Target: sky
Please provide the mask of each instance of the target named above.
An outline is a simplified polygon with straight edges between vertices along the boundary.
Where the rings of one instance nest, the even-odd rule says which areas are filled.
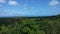
[[[60,0],[0,0],[0,17],[6,17],[19,16],[50,16],[60,14]]]

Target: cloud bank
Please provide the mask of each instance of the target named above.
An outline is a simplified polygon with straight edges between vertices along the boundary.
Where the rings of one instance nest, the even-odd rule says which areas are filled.
[[[53,0],[49,2],[49,6],[55,6],[59,5],[59,1],[57,0]]]
[[[7,0],[0,0],[0,4],[1,6],[3,2],[3,4],[7,3],[9,5],[17,5],[19,3],[17,1],[13,0],[8,0],[8,3]]]
[[[19,3],[17,1],[9,0],[8,3],[10,5],[17,5]]]

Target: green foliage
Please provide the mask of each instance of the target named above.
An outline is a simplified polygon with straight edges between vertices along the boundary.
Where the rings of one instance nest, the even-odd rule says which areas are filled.
[[[27,26],[23,28],[22,31],[22,32],[26,33],[31,29]]]
[[[35,34],[35,31],[33,30],[29,30],[28,34]]]
[[[46,17],[46,18],[25,18],[25,17],[24,18],[19,18],[19,19],[18,18],[15,19],[15,18],[10,20],[10,19],[7,19],[6,22],[8,22],[9,24],[2,24],[0,25],[0,34],[60,34],[60,17],[59,18],[58,17],[48,17],[48,18]],[[10,23],[10,22],[12,22]],[[12,23],[12,24],[11,23]]]

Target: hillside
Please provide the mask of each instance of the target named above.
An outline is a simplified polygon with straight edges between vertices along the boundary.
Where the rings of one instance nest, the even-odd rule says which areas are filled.
[[[57,16],[50,16],[38,17],[14,17],[4,18],[0,18],[0,34],[60,34],[60,15],[55,15]]]

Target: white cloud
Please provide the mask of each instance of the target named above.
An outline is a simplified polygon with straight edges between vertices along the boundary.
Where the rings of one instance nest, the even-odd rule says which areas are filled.
[[[5,0],[0,0],[0,3],[5,3],[7,1]]]
[[[9,0],[8,3],[10,5],[17,5],[19,3],[17,1]]]
[[[54,6],[59,5],[59,1],[55,0],[53,0],[49,2],[49,6]]]
[[[27,10],[28,8],[28,4],[26,2],[24,5],[24,10]]]

